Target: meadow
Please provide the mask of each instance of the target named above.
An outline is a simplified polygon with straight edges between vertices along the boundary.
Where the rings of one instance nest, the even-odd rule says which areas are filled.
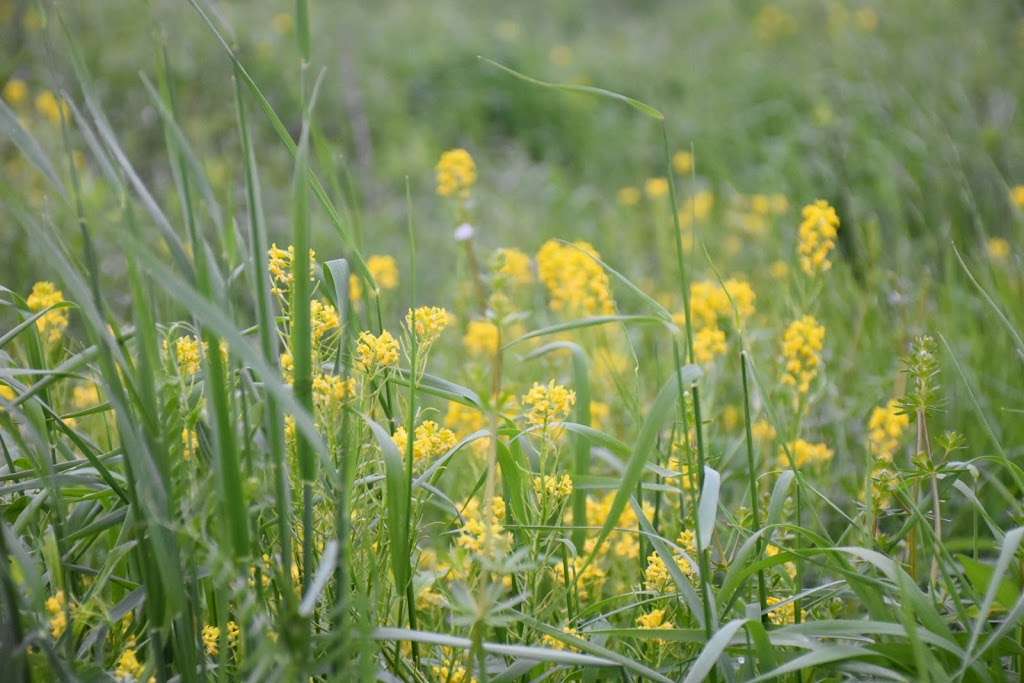
[[[1024,124],[1018,110],[1024,91],[1024,9],[1011,3],[953,1],[502,2],[357,3],[185,0],[0,0],[0,679],[14,681],[794,681],[1021,681],[1024,660]]]

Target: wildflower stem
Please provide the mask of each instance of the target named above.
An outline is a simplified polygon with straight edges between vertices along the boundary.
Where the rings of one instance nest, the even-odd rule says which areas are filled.
[[[755,534],[761,531],[760,510],[760,503],[757,482],[757,473],[755,465],[751,424],[749,390],[748,385],[747,354],[745,350],[741,350],[740,357],[744,406],[745,435],[752,520]],[[764,570],[758,569],[758,594],[763,623],[767,623],[767,594]],[[763,538],[759,536],[756,545],[756,560],[761,561],[764,552]]]

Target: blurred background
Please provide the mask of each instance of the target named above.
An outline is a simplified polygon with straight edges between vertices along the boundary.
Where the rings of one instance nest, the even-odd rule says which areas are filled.
[[[446,302],[463,265],[452,235],[456,217],[434,191],[434,166],[442,150],[464,146],[476,158],[479,174],[472,213],[481,249],[512,245],[533,253],[547,237],[589,240],[619,269],[653,293],[670,286],[671,223],[666,201],[660,127],[621,103],[530,86],[482,62],[478,54],[547,81],[595,85],[636,97],[664,111],[680,189],[679,200],[697,277],[711,277],[712,269],[751,278],[760,294],[759,306],[791,314],[801,305],[780,286],[792,257],[800,206],[822,197],[836,206],[842,219],[840,254],[823,302],[835,375],[868,375],[875,394],[835,405],[856,415],[891,392],[897,361],[911,335],[944,333],[987,393],[985,408],[1009,429],[1020,398],[1007,383],[1005,359],[1016,354],[1006,334],[992,335],[993,315],[967,281],[950,247],[954,242],[1011,316],[1024,313],[1017,262],[1024,188],[1024,125],[1018,110],[1024,87],[1024,4],[943,0],[797,2],[721,1],[398,2],[312,2],[313,71],[325,70],[315,116],[323,144],[316,157],[322,173],[342,179],[329,190],[343,199],[366,253],[392,254],[405,264],[406,178],[410,185],[424,301]],[[182,127],[222,206],[245,235],[244,197],[231,63],[207,25],[188,2],[176,0],[35,3],[0,0],[0,77],[5,101],[53,158],[60,159],[58,90],[82,100],[67,58],[72,38],[95,82],[98,99],[130,161],[178,229],[182,229],[161,123],[140,74],[155,82],[159,60],[166,58]],[[300,125],[299,58],[290,2],[250,0],[209,4],[249,72],[294,137]],[[272,236],[288,240],[291,157],[252,103],[250,113]],[[0,270],[5,285],[20,292],[49,274],[46,257],[10,212],[0,207]],[[119,204],[94,159],[83,151],[75,153],[106,276],[117,283],[125,266],[116,245],[104,248],[105,223],[122,220]],[[61,214],[42,177],[3,139],[0,202]],[[341,243],[323,216],[316,216],[315,247],[325,259],[343,255]],[[774,343],[776,330],[763,334],[766,354]],[[72,222],[65,220],[68,241],[76,241]]]

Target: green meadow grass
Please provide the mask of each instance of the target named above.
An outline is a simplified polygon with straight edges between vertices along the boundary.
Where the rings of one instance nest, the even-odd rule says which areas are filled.
[[[1024,671],[1024,501],[1020,236],[1024,225],[1024,133],[1019,117],[1024,20],[1011,6],[957,3],[560,3],[551,7],[393,3],[380,7],[190,2],[106,3],[102,9],[19,1],[0,4],[6,52],[0,59],[2,325],[0,333],[0,659],[9,680],[802,681],[813,680],[1016,681]],[[822,197],[838,210],[838,241],[823,272],[801,267],[801,208]],[[449,149],[468,148],[476,171],[453,193],[441,185]],[[824,329],[823,347],[784,341],[805,314]],[[784,380],[798,354],[815,370],[804,391]]]

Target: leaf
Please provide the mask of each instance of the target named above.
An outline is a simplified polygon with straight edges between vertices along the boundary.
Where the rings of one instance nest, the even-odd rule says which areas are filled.
[[[521,452],[516,442],[511,449],[505,442],[498,440],[497,445],[497,455],[502,477],[502,482],[509,507],[513,517],[518,524],[527,524],[530,518],[527,512],[527,484],[524,479],[523,473],[528,471]]]
[[[315,575],[306,592],[299,607],[299,614],[304,617],[311,617],[317,600],[324,590],[331,578],[336,566],[339,546],[336,539],[331,539],[326,546]]]
[[[685,677],[682,683],[698,683],[705,680],[730,642],[734,634],[751,620],[743,618],[730,621],[718,630],[707,643]]]
[[[592,316],[554,324],[525,334],[503,345],[502,349],[507,349],[529,339],[580,329],[614,323],[624,323],[631,322],[666,325],[666,321],[656,316],[630,315],[606,315],[602,316]],[[555,348],[544,347],[544,351],[537,349],[523,359],[528,359],[540,354],[549,352]]]
[[[408,487],[405,464],[391,435],[380,425],[367,415],[362,415],[364,420],[370,428],[381,449],[385,467],[385,502],[387,518],[392,569],[399,593],[403,593],[411,575],[411,571],[408,538]]]
[[[701,493],[698,509],[698,530],[702,548],[709,547],[716,522],[720,485],[720,476],[717,471],[709,467],[704,467],[704,486]]]

